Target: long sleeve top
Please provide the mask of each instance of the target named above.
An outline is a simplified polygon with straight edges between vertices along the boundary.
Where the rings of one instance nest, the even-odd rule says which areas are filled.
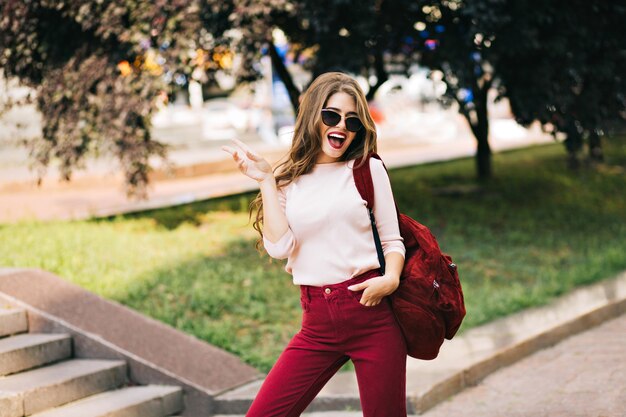
[[[264,247],[270,256],[277,259],[288,259],[285,270],[292,275],[294,284],[320,286],[338,283],[380,266],[371,227],[366,201],[362,199],[355,184],[352,171],[355,160],[317,164],[310,173],[301,176],[286,186],[279,188],[279,201],[289,224],[287,232],[274,243],[263,237]],[[389,178],[381,161],[370,157],[370,166],[374,188],[374,213],[384,254],[398,252],[405,256],[405,248],[399,230],[398,220]]]

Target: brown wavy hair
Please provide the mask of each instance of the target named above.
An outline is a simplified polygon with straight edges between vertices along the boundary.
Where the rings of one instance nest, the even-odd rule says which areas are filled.
[[[297,178],[310,172],[313,168],[322,149],[322,137],[320,137],[321,110],[325,107],[329,98],[335,93],[342,92],[351,96],[355,100],[357,114],[363,125],[348,148],[338,160],[343,161],[358,159],[358,167],[364,162],[364,157],[371,152],[376,152],[376,130],[374,122],[369,112],[365,95],[356,81],[351,77],[343,73],[335,72],[329,72],[321,75],[314,80],[302,95],[298,115],[296,120],[291,148],[278,165],[273,169],[276,182],[278,188],[286,187]],[[255,246],[257,250],[261,252],[263,232],[263,209],[261,192],[250,204],[250,218],[256,211],[256,219],[253,224],[253,228],[258,231],[260,237]]]

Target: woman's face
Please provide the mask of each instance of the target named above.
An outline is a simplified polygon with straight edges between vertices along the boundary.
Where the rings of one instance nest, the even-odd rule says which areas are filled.
[[[357,117],[355,100],[349,94],[342,92],[337,92],[329,97],[324,110],[331,110],[341,115],[341,118],[335,126],[327,126],[320,118],[319,127],[322,144],[320,152],[317,159],[317,163],[329,163],[338,161],[347,149],[356,136],[356,132],[349,131],[346,127],[346,117]]]

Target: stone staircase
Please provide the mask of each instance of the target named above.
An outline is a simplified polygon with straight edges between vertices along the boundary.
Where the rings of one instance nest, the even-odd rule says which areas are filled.
[[[25,416],[40,417],[166,417],[181,412],[183,407],[183,392],[180,387],[160,385],[136,386],[129,381],[126,362],[118,360],[73,359],[72,338],[69,334],[48,334],[28,333],[27,313],[21,309],[0,307],[0,417],[21,417]]]

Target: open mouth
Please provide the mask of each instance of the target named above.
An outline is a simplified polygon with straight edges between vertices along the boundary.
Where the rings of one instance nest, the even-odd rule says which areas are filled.
[[[337,149],[341,149],[346,139],[346,136],[338,133],[329,133],[327,137],[332,148]]]

